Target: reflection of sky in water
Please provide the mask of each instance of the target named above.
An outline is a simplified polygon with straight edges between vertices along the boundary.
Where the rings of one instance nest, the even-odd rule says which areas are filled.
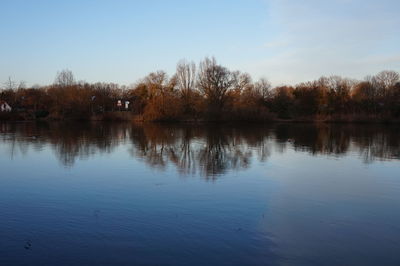
[[[28,139],[29,134],[16,130],[17,141],[9,142],[13,134],[1,135],[0,148],[0,212],[2,216],[0,223],[0,264],[24,263],[59,264],[94,263],[146,264],[200,265],[213,264],[240,265],[320,265],[329,260],[332,264],[397,265],[400,260],[397,250],[400,245],[400,182],[399,178],[400,160],[392,159],[400,147],[395,141],[396,132],[386,128],[369,131],[362,127],[341,128],[352,141],[343,142],[343,138],[328,140],[320,131],[311,129],[310,139],[305,140],[304,131],[281,128],[282,135],[275,135],[275,128],[226,129],[224,136],[215,134],[216,130],[200,128],[190,132],[183,128],[169,128],[163,138],[162,126],[147,132],[120,125],[120,130],[113,131],[102,139],[95,127],[68,138],[62,135],[51,135],[52,129],[41,131],[36,140]],[[189,171],[183,170],[181,160],[185,135],[190,142]],[[213,164],[202,158],[209,152],[221,162]],[[373,151],[373,160],[366,160],[361,151]],[[32,243],[32,252],[27,252],[23,247],[28,238]],[[205,162],[214,167],[210,173],[201,165]],[[358,130],[369,133],[360,139]],[[63,153],[69,153],[66,161]]]

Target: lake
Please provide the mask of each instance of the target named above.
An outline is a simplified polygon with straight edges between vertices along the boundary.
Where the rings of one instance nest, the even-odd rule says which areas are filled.
[[[400,265],[400,127],[392,125],[311,124],[232,125],[228,124],[190,125],[179,125],[107,123],[4,123],[0,124],[0,265]]]

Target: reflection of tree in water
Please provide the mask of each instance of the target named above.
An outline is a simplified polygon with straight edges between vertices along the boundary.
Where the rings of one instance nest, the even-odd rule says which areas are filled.
[[[400,128],[398,126],[389,128],[391,130],[383,130],[379,128],[375,127],[369,127],[365,126],[363,130],[356,130],[354,127],[352,130],[352,145],[354,145],[360,155],[363,159],[365,163],[370,163],[376,160],[381,160],[400,159],[400,143],[399,132]]]
[[[227,127],[219,126],[214,128],[210,128],[206,130],[205,145],[198,152],[198,160],[201,167],[201,173],[205,176],[215,176],[226,172],[232,169],[236,170],[249,168],[252,158],[256,156],[259,161],[265,161],[270,154],[268,139],[270,134],[269,132],[269,128],[261,127]]]
[[[315,125],[293,124],[289,125],[283,124],[276,126],[275,131],[277,142],[286,145],[288,140],[292,143],[295,150],[307,151],[313,154],[324,154],[332,156],[341,156],[350,151],[358,153],[363,159],[366,164],[378,160],[382,160],[400,158],[400,140],[398,137],[399,126],[369,125],[341,124],[319,124]]]
[[[293,147],[294,150],[308,152],[314,155],[342,156],[350,152],[356,152],[362,157],[365,163],[377,160],[400,158],[400,143],[396,133],[398,128],[393,126],[337,124],[279,124],[271,126],[248,126],[244,127],[224,126],[189,126],[183,127],[163,126],[154,124],[136,127],[131,138],[134,144],[133,155],[142,158],[152,167],[164,168],[170,163],[174,164],[183,175],[198,173],[204,176],[213,178],[230,170],[248,169],[253,158],[263,162],[269,157],[273,146],[280,152],[285,152],[288,147]]]
[[[234,169],[247,168],[251,153],[243,149],[242,145],[234,142],[232,135],[227,132],[225,135],[221,128],[214,128],[216,129],[207,131],[205,138],[205,143],[198,149],[197,156],[201,173],[206,176],[213,176],[224,173],[230,169]]]
[[[400,141],[398,137],[399,126],[358,125],[344,124],[281,124],[266,126],[247,125],[243,126],[211,125],[190,125],[184,126],[153,124],[135,125],[127,123],[25,123],[0,124],[0,140],[2,145],[7,144],[11,158],[16,153],[26,153],[29,148],[39,151],[48,145],[52,148],[60,162],[66,166],[72,166],[77,159],[84,159],[99,153],[112,153],[117,146],[123,143],[128,145],[130,154],[134,157],[139,158],[152,167],[164,170],[168,165],[174,165],[182,175],[189,175],[198,174],[212,179],[231,170],[248,169],[253,159],[264,162],[270,155],[272,150],[284,153],[289,146],[297,151],[303,151],[315,155],[323,154],[338,157],[350,152],[356,152],[362,157],[365,163],[380,160],[400,158]]]
[[[8,132],[12,133],[8,140],[12,144],[11,146],[12,154],[18,150],[24,154],[31,145],[36,150],[42,150],[47,144],[53,148],[57,157],[62,164],[66,166],[73,166],[77,158],[84,159],[100,152],[105,153],[111,153],[113,150],[126,135],[126,131],[122,130],[118,124],[111,126],[109,124],[93,123],[25,123],[21,124],[11,124]],[[16,149],[15,145],[21,148]],[[4,137],[2,141],[7,141]]]
[[[311,124],[294,124],[290,125],[286,124],[276,125],[275,132],[277,141],[280,145],[282,151],[284,151],[288,142],[291,143],[296,151],[307,151],[314,155],[318,154],[339,155],[345,153],[349,147],[349,136],[343,128],[336,128],[339,126],[330,126],[326,124],[313,125]]]
[[[53,147],[55,148],[56,154],[60,161],[67,166],[72,166],[77,158],[82,159],[86,159],[98,153],[111,153],[120,143],[120,141],[126,138],[126,132],[120,124],[116,124],[112,126],[108,124],[96,124],[84,123],[84,124],[60,126],[51,131],[49,138]]]
[[[163,126],[155,124],[150,124],[134,128],[132,132],[132,141],[134,146],[131,150],[132,155],[141,158],[151,166],[163,169],[170,163],[176,166],[180,173],[184,175],[200,173],[202,175],[207,177],[225,173],[226,171],[234,169],[244,169],[248,167],[254,150],[258,151],[258,153],[263,161],[268,154],[267,147],[263,143],[263,138],[268,135],[257,133],[261,138],[257,141],[253,138],[246,139],[242,134],[244,132],[231,127],[209,126]],[[254,137],[255,134],[249,134]]]

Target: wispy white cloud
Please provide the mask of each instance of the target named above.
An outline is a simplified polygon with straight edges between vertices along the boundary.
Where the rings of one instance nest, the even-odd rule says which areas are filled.
[[[321,75],[339,74],[359,78],[383,69],[391,68],[400,71],[400,45],[400,18],[397,13],[400,7],[400,1],[360,1],[352,0],[326,1],[301,1],[278,0],[269,2],[269,26],[277,33],[261,46],[266,50],[263,56],[255,62],[247,62],[247,70],[259,76],[267,75],[274,84],[299,82],[309,79],[317,78]]]

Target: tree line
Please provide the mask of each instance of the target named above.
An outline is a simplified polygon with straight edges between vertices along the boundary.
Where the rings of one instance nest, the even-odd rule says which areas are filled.
[[[400,77],[398,72],[386,70],[372,76],[368,76],[363,80],[355,80],[338,76],[322,77],[316,80],[300,83],[294,86],[286,85],[272,87],[268,80],[264,78],[254,81],[249,74],[238,71],[232,71],[218,63],[215,58],[206,58],[198,64],[183,60],[178,62],[175,74],[170,77],[163,71],[152,72],[131,86],[122,86],[112,83],[98,83],[76,82],[71,71],[65,70],[58,73],[53,84],[46,86],[38,86],[27,88],[23,82],[17,84],[10,79],[4,85],[0,93],[0,99],[9,103],[13,108],[14,117],[24,118],[29,117],[55,119],[88,119],[96,114],[105,117],[112,112],[124,110],[147,121],[174,121],[191,120],[209,121],[213,120],[262,121],[285,119],[302,120],[342,120],[346,121],[377,120],[400,120]],[[128,110],[118,105],[118,101],[130,102]]]

